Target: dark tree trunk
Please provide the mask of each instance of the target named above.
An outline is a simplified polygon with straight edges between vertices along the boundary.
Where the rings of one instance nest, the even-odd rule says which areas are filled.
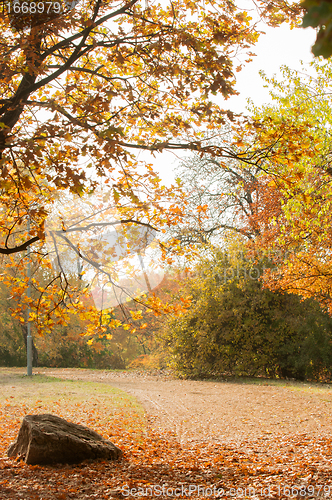
[[[32,339],[32,365],[35,367],[39,366],[38,365],[38,352],[33,340],[33,337]],[[27,333],[28,335],[27,329],[27,325],[25,324],[21,324],[22,332],[26,349],[27,349]]]

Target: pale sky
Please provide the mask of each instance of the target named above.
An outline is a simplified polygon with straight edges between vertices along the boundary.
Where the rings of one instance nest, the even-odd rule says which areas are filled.
[[[230,109],[239,112],[245,111],[247,98],[251,98],[257,106],[271,101],[268,89],[263,86],[265,83],[259,75],[259,71],[263,70],[269,78],[278,73],[280,66],[286,65],[293,69],[301,69],[300,61],[307,63],[313,60],[313,55],[311,49],[316,37],[316,33],[314,29],[310,28],[305,29],[297,28],[292,30],[285,24],[278,28],[265,27],[266,34],[260,36],[259,40],[253,50],[257,55],[242,71],[237,74],[237,84],[236,88],[241,94],[231,98],[226,101]]]
[[[256,57],[242,69],[242,71],[236,74],[237,80],[236,90],[240,91],[240,95],[232,97],[220,104],[227,109],[228,108],[236,112],[246,112],[247,99],[251,98],[256,105],[260,105],[271,102],[268,89],[264,88],[265,83],[261,78],[259,74],[260,69],[264,71],[269,78],[276,74],[278,75],[280,66],[286,65],[293,69],[301,69],[300,61],[307,63],[313,60],[313,56],[311,52],[311,48],[316,37],[315,29],[309,28],[306,29],[298,28],[291,30],[287,24],[285,24],[277,28],[271,28],[267,26],[262,26],[261,30],[267,33],[261,35],[258,42],[252,51],[256,53]],[[156,159],[147,154],[140,155],[140,159],[144,159],[154,164],[154,168],[158,171],[163,181],[166,185],[170,185],[174,180],[173,170],[179,161],[173,153],[164,153],[156,155]],[[187,153],[182,153],[184,157]]]

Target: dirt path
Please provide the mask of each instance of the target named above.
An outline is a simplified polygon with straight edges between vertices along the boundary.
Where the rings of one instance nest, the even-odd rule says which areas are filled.
[[[61,378],[78,379],[107,383],[136,396],[146,409],[152,427],[174,433],[181,442],[192,441],[213,441],[219,443],[237,443],[270,441],[271,445],[275,437],[305,434],[318,437],[331,434],[332,424],[332,388],[308,384],[262,385],[243,383],[177,380],[166,376],[156,376],[139,373],[125,372],[113,372],[73,369],[38,369],[36,372]]]

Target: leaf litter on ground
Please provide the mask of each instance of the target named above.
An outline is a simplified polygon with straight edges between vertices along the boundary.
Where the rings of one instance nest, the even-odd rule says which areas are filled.
[[[8,374],[5,385],[1,379],[2,392],[0,396],[0,500],[107,500],[123,498],[190,498],[194,499],[223,498],[279,499],[302,498],[332,498],[331,466],[332,453],[332,439],[326,432],[318,438],[304,433],[299,434],[271,436],[231,443],[190,440],[180,443],[175,434],[170,432],[157,432],[153,427],[153,422],[133,397],[106,384],[87,382],[62,380],[39,376],[29,380],[21,375]],[[86,461],[77,465],[33,466],[6,458],[6,451],[9,445],[16,437],[24,414],[52,413],[74,422],[89,426],[121,448],[124,453],[122,460],[112,462],[100,461]]]

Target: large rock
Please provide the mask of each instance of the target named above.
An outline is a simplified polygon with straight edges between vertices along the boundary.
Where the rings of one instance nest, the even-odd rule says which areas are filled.
[[[49,414],[42,414],[40,415],[28,415],[24,417],[16,440],[8,449],[6,454],[10,457],[16,457],[24,459],[27,464],[38,464],[67,463],[71,464],[80,462],[86,459],[100,459],[113,460],[118,458],[122,455],[122,451],[111,442],[105,439],[96,432],[82,425],[71,423],[62,418]]]

